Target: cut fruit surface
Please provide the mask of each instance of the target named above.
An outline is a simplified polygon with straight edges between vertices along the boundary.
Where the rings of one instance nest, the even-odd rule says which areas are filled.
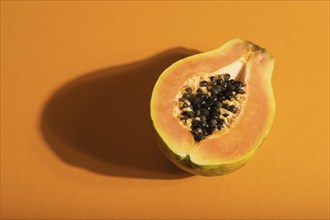
[[[178,61],[165,70],[158,79],[153,91],[151,101],[151,117],[155,131],[160,141],[161,148],[168,158],[181,168],[193,174],[208,175],[219,175],[231,172],[244,165],[249,158],[254,154],[269,131],[275,114],[275,103],[272,89],[271,80],[274,64],[274,59],[266,50],[252,43],[239,39],[233,39],[218,49],[188,57]],[[196,104],[198,97],[198,91],[203,94],[204,100]],[[206,117],[200,115],[200,110],[205,111]],[[215,103],[220,106],[215,109]],[[194,121],[196,126],[190,125]],[[211,107],[213,112],[210,117]],[[232,79],[226,78],[226,74]],[[202,135],[200,139],[198,131]],[[214,88],[219,90],[214,92]],[[210,100],[207,105],[206,101]]]

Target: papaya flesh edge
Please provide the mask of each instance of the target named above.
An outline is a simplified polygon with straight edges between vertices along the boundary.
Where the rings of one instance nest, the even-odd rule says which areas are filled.
[[[271,80],[274,67],[274,58],[268,51],[248,41],[240,39],[233,39],[217,49],[188,57],[180,60],[176,62],[169,67],[161,74],[154,87],[151,99],[150,108],[150,112],[154,130],[156,134],[159,145],[164,154],[176,165],[189,173],[206,176],[223,175],[234,171],[245,165],[248,160],[254,155],[264,139],[270,131],[275,115],[275,103]],[[179,123],[179,119],[174,116],[173,111],[176,100],[177,93],[188,79],[197,73],[205,72],[212,73],[217,72],[221,73],[221,69],[230,71],[228,73],[244,83],[246,90],[246,99],[242,105],[240,112],[228,129],[221,130],[217,133],[209,136],[205,139],[196,143],[190,131]],[[231,72],[229,66],[239,62],[242,65],[237,73]]]

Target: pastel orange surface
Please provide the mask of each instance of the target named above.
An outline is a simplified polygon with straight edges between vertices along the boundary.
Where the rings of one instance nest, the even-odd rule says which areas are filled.
[[[45,1],[1,1],[1,219],[70,219],[169,218],[202,219],[329,219],[329,1],[264,2],[260,1],[220,2],[179,2]],[[177,60],[201,51],[211,50],[236,37],[252,41],[265,47],[276,59],[273,83],[277,108],[273,127],[257,154],[241,169],[225,176],[211,177],[189,176],[172,165],[161,153],[155,143],[149,115],[149,105],[152,88],[159,74]]]

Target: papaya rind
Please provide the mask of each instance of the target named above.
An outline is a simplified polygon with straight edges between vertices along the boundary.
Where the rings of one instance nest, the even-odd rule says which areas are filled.
[[[191,160],[189,155],[184,156],[186,157],[181,157],[173,152],[165,143],[158,133],[154,130],[156,137],[157,143],[161,150],[168,159],[178,167],[183,170],[192,174],[204,176],[216,176],[228,174],[237,170],[245,165],[249,160],[256,152],[261,144],[256,148],[254,152],[253,152],[248,155],[246,155],[238,160],[228,163],[224,163],[208,165],[200,165],[195,163]]]

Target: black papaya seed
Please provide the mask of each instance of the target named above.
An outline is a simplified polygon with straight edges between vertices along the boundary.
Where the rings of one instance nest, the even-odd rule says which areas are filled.
[[[199,87],[206,87],[208,84],[208,82],[204,80],[202,81],[201,81],[199,85],[201,86]]]
[[[224,80],[226,80],[226,81],[230,79],[230,74],[226,73],[225,75],[224,73]]]

